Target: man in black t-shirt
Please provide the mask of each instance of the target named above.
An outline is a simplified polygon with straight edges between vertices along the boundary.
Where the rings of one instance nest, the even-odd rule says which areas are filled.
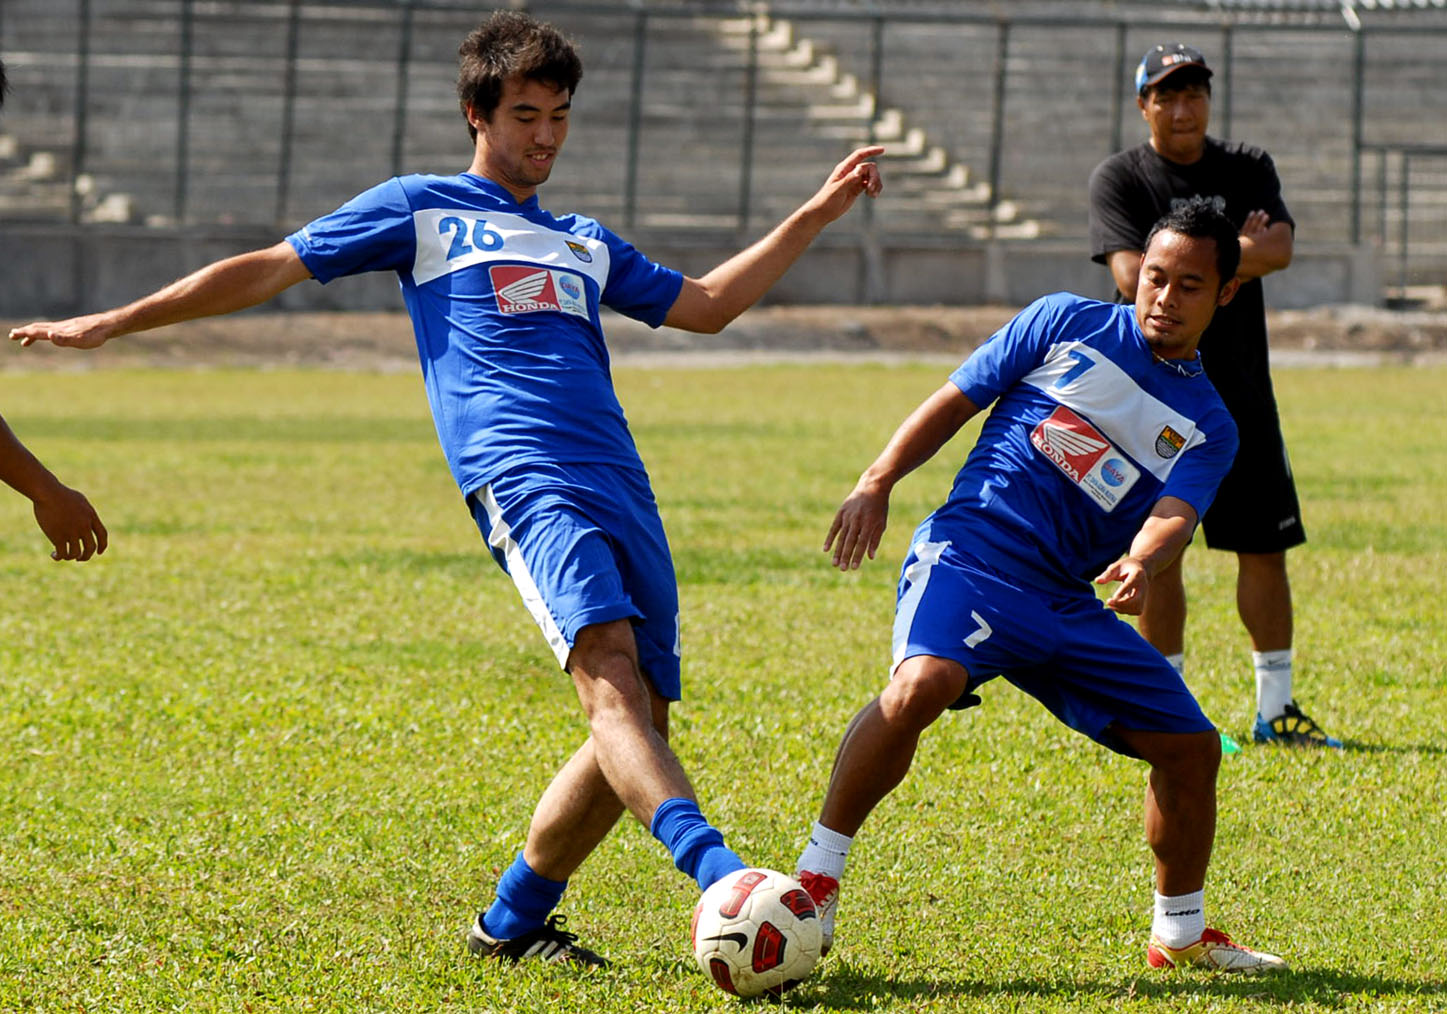
[[[1341,747],[1295,705],[1292,688],[1292,606],[1285,551],[1306,541],[1270,377],[1262,276],[1290,265],[1296,226],[1283,200],[1280,182],[1270,156],[1259,147],[1207,137],[1212,73],[1199,50],[1178,43],[1153,47],[1143,58],[1136,72],[1137,103],[1150,130],[1150,141],[1107,158],[1091,173],[1089,230],[1092,259],[1107,266],[1122,300],[1134,301],[1144,239],[1152,223],[1177,204],[1197,195],[1210,197],[1241,231],[1241,285],[1235,299],[1219,310],[1199,343],[1204,369],[1237,423],[1241,443],[1236,459],[1202,525],[1208,547],[1235,552],[1238,558],[1237,606],[1252,643],[1257,689],[1256,742]],[[1180,558],[1154,580],[1140,622],[1140,632],[1180,669],[1184,663],[1185,594]]]

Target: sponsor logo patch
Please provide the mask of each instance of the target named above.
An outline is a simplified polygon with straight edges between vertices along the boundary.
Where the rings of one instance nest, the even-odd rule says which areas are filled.
[[[1186,438],[1169,426],[1165,426],[1157,436],[1155,442],[1155,451],[1161,457],[1167,459],[1174,457],[1185,446]]]
[[[1040,422],[1031,433],[1031,443],[1106,512],[1112,510],[1129,491],[1140,476],[1139,470],[1094,426],[1064,406],[1058,406],[1051,414]]]
[[[515,314],[548,311],[562,312],[586,318],[589,314],[585,296],[585,287],[581,278],[573,273],[531,266],[513,265],[493,265],[489,269],[500,313]]]
[[[583,263],[592,263],[593,257],[590,250],[583,244],[566,239],[565,243],[569,250]]]
[[[1109,486],[1118,488],[1128,479],[1127,470],[1129,466],[1121,459],[1115,458],[1107,458],[1100,464],[1100,472],[1102,480]]]

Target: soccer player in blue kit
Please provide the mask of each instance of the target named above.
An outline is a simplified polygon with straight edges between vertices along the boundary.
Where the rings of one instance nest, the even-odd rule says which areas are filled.
[[[878,147],[859,148],[836,166],[818,191],[765,237],[696,280],[653,263],[596,221],[577,215],[555,216],[539,207],[536,189],[548,178],[568,131],[571,102],[583,68],[572,43],[550,26],[520,12],[497,11],[460,45],[459,97],[475,149],[469,170],[456,176],[409,176],[386,181],[271,247],[217,262],[127,306],[99,314],[13,329],[13,340],[91,348],[117,335],[255,305],[312,276],[322,282],[370,270],[396,271],[415,331],[428,399],[447,462],[497,563],[511,576],[561,666],[571,674],[590,734],[554,777],[536,806],[523,848],[467,934],[472,951],[500,958],[607,964],[551,915],[572,875],[627,809],[650,830],[701,888],[745,865],[701,813],[689,780],[667,742],[668,707],[681,696],[676,578],[655,500],[612,384],[599,310],[604,305],[650,324],[715,333],[759,299],[827,225],[848,211],[860,194],[879,194]]]
[[[1240,248],[1235,227],[1206,201],[1195,200],[1159,219],[1145,244],[1134,307],[1058,293],[1035,301],[981,347],[906,419],[842,505],[825,539],[835,567],[853,569],[878,549],[894,484],[933,455],[984,406],[995,404],[945,503],[916,529],[898,587],[891,682],[851,720],[840,744],[820,814],[796,872],[818,905],[827,949],[832,943],[841,876],[854,837],[870,812],[907,774],[920,736],[944,711],[981,704],[977,689],[998,675],[1034,697],[1066,725],[1150,767],[1145,803],[1145,834],[1155,857],[1155,912],[1147,959],[1155,967],[1195,965],[1227,971],[1284,969],[1282,959],[1240,946],[1205,923],[1204,882],[1214,838],[1220,738],[1173,666],[1113,611],[1138,616],[1151,580],[1184,549],[1237,450],[1235,425],[1202,371],[1196,344],[1216,309],[1234,296]],[[1094,584],[1120,583],[1103,605],[1094,595]]]

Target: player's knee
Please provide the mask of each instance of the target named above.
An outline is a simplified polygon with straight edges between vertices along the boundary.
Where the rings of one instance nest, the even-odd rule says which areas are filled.
[[[570,660],[570,668],[580,700],[591,722],[619,720],[624,715],[630,720],[636,718],[653,725],[656,719],[650,694],[634,657],[629,651],[597,645],[591,650],[581,653],[575,650]]]
[[[1191,781],[1206,784],[1214,783],[1221,759],[1220,735],[1215,729],[1197,733],[1175,733],[1149,732],[1116,728],[1116,735],[1130,747],[1157,772],[1175,782]]]
[[[1219,733],[1213,729],[1208,732],[1165,736],[1162,748],[1151,761],[1153,767],[1177,785],[1205,790],[1215,784],[1222,756]]]
[[[898,667],[890,683],[880,697],[881,712],[888,721],[900,723],[919,729],[925,728],[964,693],[968,679],[967,673],[958,663],[928,656],[918,656],[907,660]]]

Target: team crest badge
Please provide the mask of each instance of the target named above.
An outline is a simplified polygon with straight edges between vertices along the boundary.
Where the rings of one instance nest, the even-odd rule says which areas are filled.
[[[1175,456],[1185,445],[1186,439],[1169,426],[1165,426],[1158,435],[1155,442],[1155,451],[1162,458],[1169,459]]]
[[[579,260],[584,263],[592,263],[593,257],[588,248],[583,244],[572,241],[565,241],[566,245]]]

